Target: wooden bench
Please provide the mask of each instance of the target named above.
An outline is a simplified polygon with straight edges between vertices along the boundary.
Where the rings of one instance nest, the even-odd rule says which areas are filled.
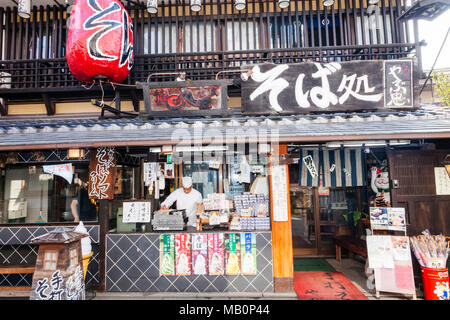
[[[0,267],[0,274],[33,274],[35,270],[35,264],[2,264]],[[25,297],[30,295],[31,286],[0,286],[0,297]]]
[[[336,248],[336,260],[341,261],[341,249],[344,248],[348,250],[349,254],[349,258],[353,258],[354,254],[357,254],[363,257],[367,258],[367,249],[366,242],[360,239],[357,239],[351,236],[339,236],[332,238]]]

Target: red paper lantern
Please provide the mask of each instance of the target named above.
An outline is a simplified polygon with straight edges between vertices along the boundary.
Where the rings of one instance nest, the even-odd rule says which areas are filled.
[[[121,82],[126,79],[132,67],[133,61],[133,28],[131,19],[124,7],[118,0],[76,0],[73,5],[70,19],[70,23],[67,40],[67,52],[66,56],[69,68],[74,77],[83,82],[92,82],[96,79],[110,80],[114,82]]]

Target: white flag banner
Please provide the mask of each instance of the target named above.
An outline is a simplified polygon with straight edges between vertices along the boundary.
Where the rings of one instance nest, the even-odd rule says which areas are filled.
[[[43,172],[48,173],[59,176],[63,178],[70,184],[72,183],[73,175],[73,170],[72,165],[73,164],[69,163],[67,164],[49,165],[43,166]]]

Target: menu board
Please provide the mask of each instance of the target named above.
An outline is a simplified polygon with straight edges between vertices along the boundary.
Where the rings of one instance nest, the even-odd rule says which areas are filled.
[[[224,233],[208,233],[208,242],[209,264],[209,275],[224,275]]]
[[[435,167],[434,170],[435,174],[436,194],[437,195],[450,195],[450,178],[445,168],[446,167]]]
[[[383,230],[402,231],[406,231],[405,208],[378,207],[370,207],[370,218],[371,226],[373,230]]]
[[[244,275],[256,275],[257,270],[256,249],[256,233],[241,233],[240,238],[241,236],[241,273]]]
[[[226,269],[226,275],[238,275],[240,272],[240,235],[237,233],[230,233],[226,234],[225,243],[225,247]]]
[[[140,202],[123,202],[123,223],[146,223],[150,222],[151,212],[151,201],[142,201]]]
[[[190,234],[175,234],[175,265],[176,275],[191,275],[191,245]]]
[[[376,291],[396,292],[406,294],[415,294],[414,278],[411,257],[409,239],[407,236],[385,236],[387,235],[377,236],[372,235],[367,237],[367,243],[369,267],[374,269]]]
[[[174,238],[175,238],[173,234],[161,234],[160,237],[160,275],[170,276],[175,274],[174,261]]]
[[[287,196],[288,192],[287,190],[287,186],[286,165],[270,165],[271,175],[271,187],[273,203],[273,221],[288,221],[288,211]]]
[[[208,243],[208,239],[207,234],[192,234],[192,273],[195,275],[206,275],[207,273]]]

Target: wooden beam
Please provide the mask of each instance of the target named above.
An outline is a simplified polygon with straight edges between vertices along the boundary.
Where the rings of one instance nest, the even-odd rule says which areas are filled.
[[[53,100],[52,102],[48,94],[44,93],[43,95],[42,93],[42,98],[45,105],[47,111],[47,115],[54,115],[56,110],[55,103]]]
[[[2,98],[0,98],[0,115],[2,116],[6,116],[8,113],[8,104],[6,99]]]
[[[137,97],[136,90],[134,90],[134,89],[130,91],[130,95],[132,102],[134,111],[137,112],[139,112],[140,108],[139,105],[139,101]]]

